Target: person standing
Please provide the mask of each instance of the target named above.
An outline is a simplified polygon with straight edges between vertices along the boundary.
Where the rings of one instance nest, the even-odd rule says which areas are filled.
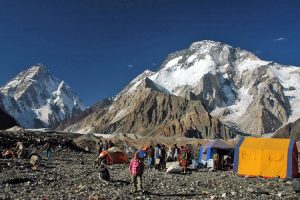
[[[140,158],[139,157],[137,152],[134,156],[130,163],[129,167],[130,173],[132,177],[132,181],[134,186],[134,192],[143,191],[142,182],[142,177],[144,170],[144,163],[142,159]]]
[[[25,156],[25,151],[24,144],[22,142],[18,141],[17,142],[16,146],[17,152],[17,157],[19,158],[23,158],[24,154]]]
[[[109,141],[108,148],[114,147],[115,146],[113,142],[110,140]]]
[[[46,156],[48,160],[50,160],[52,155],[52,150],[50,142],[47,142],[44,146],[46,150]]]
[[[218,153],[216,151],[213,155],[213,170],[216,171],[220,169],[220,158]]]
[[[166,146],[164,145],[162,145],[161,148],[160,164],[160,167],[158,167],[162,170],[165,170],[166,168],[166,159],[167,155]]]
[[[107,140],[105,140],[105,142],[103,150],[108,150],[109,148],[109,144]]]
[[[151,144],[150,146],[147,150],[147,165],[149,171],[152,167],[153,165],[153,163],[154,150]]]
[[[99,161],[101,160],[99,158],[101,153],[102,153],[104,147],[103,143],[101,139],[100,138],[96,144],[97,158],[96,156],[95,162],[99,167],[101,163]]]
[[[103,149],[103,145],[104,146],[102,141],[103,140],[99,139],[96,146],[97,154],[97,156],[98,158],[101,153]]]
[[[155,148],[155,169],[158,169],[158,171],[160,166],[161,152],[161,148],[160,144],[157,144]]]
[[[187,170],[187,165],[188,155],[187,148],[185,146],[181,146],[180,153],[180,163],[183,169],[183,173],[186,174]]]
[[[174,161],[178,161],[179,153],[180,149],[178,148],[177,144],[174,144],[173,151],[173,155]]]

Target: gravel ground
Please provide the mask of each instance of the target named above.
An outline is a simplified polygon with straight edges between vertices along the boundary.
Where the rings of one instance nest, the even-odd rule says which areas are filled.
[[[95,154],[77,152],[67,149],[62,149],[54,154],[53,160],[49,161],[42,159],[41,164],[37,171],[32,171],[31,167],[27,160],[20,159],[8,160],[0,160],[1,171],[0,174],[0,199],[105,199],[282,199],[300,199],[300,195],[292,191],[292,180],[253,178],[239,177],[229,171],[225,172],[190,171],[188,175],[178,174],[166,174],[165,172],[151,171],[146,171],[144,175],[144,185],[145,193],[131,193],[132,187],[128,170],[128,165],[118,165],[108,166],[111,174],[112,181],[108,183],[99,180],[97,166],[94,165]]]
[[[98,167],[94,164],[95,154],[87,152],[81,148],[75,145],[72,139],[77,136],[73,134],[37,133],[22,133],[0,132],[0,151],[7,147],[14,147],[17,140],[22,141],[27,147],[31,146],[31,150],[35,149],[41,156],[41,146],[49,139],[61,147],[54,152],[52,160],[48,161],[42,156],[40,165],[36,171],[32,170],[28,159],[0,159],[0,199],[96,199],[207,199],[300,199],[300,194],[293,192],[292,183],[293,180],[253,178],[247,177],[240,177],[236,175],[231,171],[223,172],[191,171],[187,175],[180,174],[166,174],[165,172],[151,171],[146,171],[143,177],[145,193],[131,193],[132,188],[130,174],[129,176],[128,165],[118,165],[108,166],[111,176],[112,181],[108,183],[99,180],[98,175]]]

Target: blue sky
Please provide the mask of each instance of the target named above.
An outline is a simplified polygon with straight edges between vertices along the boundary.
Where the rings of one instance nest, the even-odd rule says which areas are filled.
[[[23,70],[36,63],[43,63],[57,77],[66,81],[78,94],[86,105],[90,105],[101,99],[115,95],[131,80],[146,69],[156,70],[169,53],[186,48],[193,42],[207,39],[224,42],[235,47],[240,47],[255,53],[264,60],[272,60],[279,63],[300,66],[300,1],[249,1],[209,0],[205,1],[195,0],[69,0],[34,1],[30,0],[11,1],[0,1],[0,85],[4,84]]]

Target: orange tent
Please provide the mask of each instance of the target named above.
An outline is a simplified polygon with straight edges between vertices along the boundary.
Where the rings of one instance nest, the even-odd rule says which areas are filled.
[[[146,151],[147,151],[149,147],[142,147],[141,150]]]
[[[128,163],[128,157],[126,153],[125,153],[117,147],[113,147],[109,149],[101,152],[100,157],[106,159],[106,164],[110,165],[115,164],[119,164]]]
[[[242,138],[237,145],[235,150],[234,165],[234,171],[241,175],[255,176],[270,177],[274,177],[287,178],[298,177],[298,152],[295,141],[293,139],[263,138],[253,138],[249,137],[247,138]]]

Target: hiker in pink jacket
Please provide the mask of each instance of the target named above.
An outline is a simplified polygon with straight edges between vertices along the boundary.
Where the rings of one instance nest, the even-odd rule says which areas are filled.
[[[144,170],[144,163],[142,159],[140,158],[139,157],[137,152],[134,156],[130,163],[129,167],[130,173],[132,177],[132,181],[134,185],[134,192],[143,191],[142,182],[142,177]]]

